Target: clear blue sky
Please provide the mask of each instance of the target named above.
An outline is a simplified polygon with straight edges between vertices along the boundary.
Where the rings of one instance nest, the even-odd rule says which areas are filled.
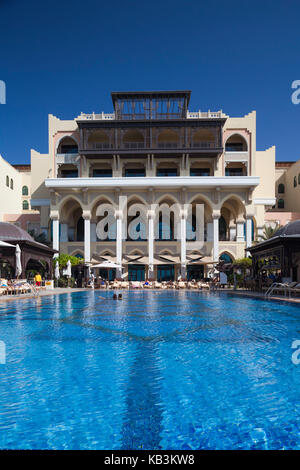
[[[83,112],[112,112],[110,91],[133,90],[187,89],[193,90],[189,110],[222,110],[232,116],[240,116],[257,109],[257,149],[264,149],[274,144],[277,146],[277,160],[296,160],[300,158],[300,105],[293,105],[290,98],[292,81],[300,78],[300,1],[186,0],[108,0],[0,0],[0,80],[5,80],[7,87],[7,105],[0,105],[0,152],[10,163],[29,163],[31,147],[43,152],[47,152],[47,114],[51,113],[63,119],[71,119]]]

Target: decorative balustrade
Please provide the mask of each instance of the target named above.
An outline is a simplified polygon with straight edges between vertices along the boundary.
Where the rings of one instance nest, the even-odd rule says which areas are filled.
[[[199,112],[193,112],[187,111],[187,119],[211,119],[222,118],[223,116],[222,110],[215,112],[211,112],[210,110],[206,112],[197,111]]]
[[[103,112],[99,114],[93,113],[89,114],[81,113],[79,117],[76,119],[81,120],[115,120],[115,114],[113,113],[110,114],[104,113]]]
[[[225,152],[225,162],[247,162],[249,158],[249,154],[248,151],[244,151],[246,152]]]
[[[59,154],[59,152],[56,156],[56,163],[59,164],[75,164],[77,163],[79,158],[79,154],[69,153],[71,154]]]
[[[215,112],[211,112],[210,110],[206,112],[197,111],[199,112],[193,112],[187,111],[186,118],[189,119],[215,119],[222,118],[223,116],[222,110]],[[82,113],[78,116],[77,120],[115,120],[116,118],[115,113],[103,113],[92,113],[88,114],[86,113]],[[151,116],[144,113],[138,113],[134,114],[121,114],[121,120],[149,120]],[[171,119],[181,119],[182,117],[175,113],[156,113],[151,119],[164,119],[162,120]]]

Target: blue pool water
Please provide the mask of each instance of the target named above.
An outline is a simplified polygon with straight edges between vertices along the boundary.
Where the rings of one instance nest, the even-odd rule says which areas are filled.
[[[300,308],[294,305],[233,297],[225,294],[205,294],[197,292],[123,292],[123,301],[113,301],[111,292],[84,292],[0,303],[0,339],[6,343],[7,363],[0,366],[0,448],[45,449],[293,449],[300,448],[300,367],[291,363],[292,342],[300,338]]]

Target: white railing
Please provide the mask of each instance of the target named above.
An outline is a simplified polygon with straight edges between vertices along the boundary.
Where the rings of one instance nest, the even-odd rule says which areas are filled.
[[[225,155],[225,162],[247,162],[249,157],[248,151],[243,151],[245,152],[225,152],[224,157]]]
[[[222,110],[216,112],[212,112],[209,110],[206,112],[201,112],[200,110],[197,112],[193,112],[187,111],[187,119],[191,119],[216,118],[221,118],[223,115]]]
[[[291,298],[291,289],[289,285],[285,283],[273,283],[267,290],[264,296],[266,298],[264,299],[269,299],[271,296],[274,290],[276,290],[283,291],[285,296],[287,296],[287,292],[289,294],[289,298]]]
[[[99,114],[97,114],[93,112],[94,113],[89,114],[81,113],[79,117],[76,119],[81,120],[115,120],[115,115],[114,113],[110,114],[107,114],[103,112]]]
[[[209,110],[206,112],[197,111],[199,112],[193,112],[187,111],[187,119],[214,119],[223,117],[223,115],[222,110],[216,112],[212,112]],[[81,113],[77,118],[79,120],[115,120],[115,113],[110,113],[110,114],[102,112],[103,113],[94,113],[94,112],[89,114],[85,113]]]
[[[59,164],[75,164],[77,163],[79,158],[79,154],[57,154],[56,157],[56,163]]]

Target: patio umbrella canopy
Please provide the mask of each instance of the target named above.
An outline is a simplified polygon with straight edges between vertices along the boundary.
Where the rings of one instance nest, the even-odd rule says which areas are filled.
[[[58,261],[56,261],[55,270],[55,278],[58,280],[60,277],[59,265]]]
[[[13,245],[9,243],[5,242],[1,240],[0,241],[0,247],[11,247],[16,248],[15,245]]]
[[[109,261],[102,261],[104,262],[91,266],[91,269],[95,268],[106,269],[120,269],[121,267],[121,266],[113,262]]]
[[[17,278],[21,275],[22,271],[21,256],[21,250],[19,244],[18,245],[17,243],[15,252],[16,260],[16,267],[15,274]]]
[[[66,275],[67,277],[71,277],[72,275],[71,266],[71,262],[69,259],[67,263]]]

